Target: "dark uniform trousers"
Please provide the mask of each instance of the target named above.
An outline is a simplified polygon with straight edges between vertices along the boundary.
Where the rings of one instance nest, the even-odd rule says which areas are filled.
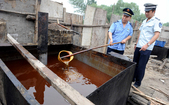
[[[110,54],[108,53],[112,51],[120,54],[123,55],[124,51],[121,51],[109,48],[108,46],[107,49],[107,54]]]
[[[135,84],[139,86],[141,85],[141,82],[144,76],[145,72],[146,65],[149,59],[151,52],[151,50],[142,51],[138,51],[141,49],[136,47],[134,54],[133,62],[136,62],[137,64],[135,70],[133,81],[135,81]]]

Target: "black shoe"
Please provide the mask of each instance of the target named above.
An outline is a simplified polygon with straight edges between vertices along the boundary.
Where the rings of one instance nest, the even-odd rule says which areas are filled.
[[[137,88],[140,86],[135,84],[133,85]]]

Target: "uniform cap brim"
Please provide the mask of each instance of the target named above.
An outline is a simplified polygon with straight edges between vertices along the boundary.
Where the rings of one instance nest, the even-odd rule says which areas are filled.
[[[151,8],[145,8],[145,11],[149,11],[153,9]]]
[[[125,14],[123,15],[130,16],[130,15],[126,13],[122,13]]]

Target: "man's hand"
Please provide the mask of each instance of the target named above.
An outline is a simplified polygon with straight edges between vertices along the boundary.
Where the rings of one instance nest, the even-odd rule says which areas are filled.
[[[136,47],[137,44],[134,45],[134,49],[135,51]]]
[[[142,47],[139,51],[144,51],[148,48],[148,44],[147,44],[143,46]]]
[[[123,43],[123,44],[127,42],[127,40],[125,39],[120,42]]]
[[[111,44],[112,46],[113,40],[110,40],[109,44]]]

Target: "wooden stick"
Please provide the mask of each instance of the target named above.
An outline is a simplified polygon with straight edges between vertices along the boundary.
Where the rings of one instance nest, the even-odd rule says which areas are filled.
[[[155,102],[151,99],[147,97],[144,97],[151,102],[150,105],[156,105],[156,102]],[[140,93],[144,95],[145,95],[145,94],[134,86],[132,84],[132,88],[139,92]]]
[[[145,94],[143,92],[138,89],[134,86],[132,84],[132,88],[133,88],[137,91],[143,94]]]
[[[149,87],[151,88],[162,93],[168,98],[169,98],[169,95],[165,93],[159,89],[153,88],[155,87]]]
[[[162,65],[160,65],[159,69],[161,70],[166,63],[167,61],[167,59],[164,59],[164,63],[163,61]]]
[[[68,30],[72,31],[77,34],[81,35],[79,32],[72,30],[65,26],[60,24],[59,21],[59,19],[57,19],[57,21],[58,25]]]
[[[141,96],[155,101],[160,103],[164,105],[169,105],[169,104],[166,104],[166,102],[161,101],[155,98],[149,96],[142,93],[136,92],[138,91],[134,91],[132,92]]]

